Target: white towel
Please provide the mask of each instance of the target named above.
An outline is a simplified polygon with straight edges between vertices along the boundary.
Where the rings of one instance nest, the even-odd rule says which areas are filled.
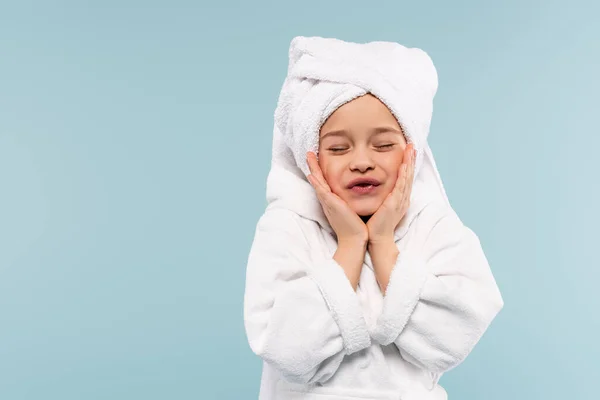
[[[413,143],[417,152],[415,171],[415,179],[421,179],[428,192],[449,204],[447,196],[431,150],[427,142],[432,117],[433,101],[438,85],[437,73],[432,61],[426,52],[418,48],[410,48],[394,42],[377,41],[366,43],[354,43],[331,38],[297,36],[290,43],[288,72],[281,91],[276,109],[273,144],[272,169],[281,167],[304,179],[310,173],[306,161],[306,151],[313,151],[318,155],[319,132],[322,124],[337,108],[357,97],[370,93],[380,99],[391,111],[404,131],[408,142]]]

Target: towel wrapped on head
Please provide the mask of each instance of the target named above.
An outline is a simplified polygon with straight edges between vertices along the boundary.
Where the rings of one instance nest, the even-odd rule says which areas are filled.
[[[424,162],[428,164],[443,196],[447,198],[427,141],[432,117],[433,102],[438,86],[437,72],[429,55],[419,48],[410,48],[394,42],[377,41],[366,43],[352,43],[333,38],[294,37],[290,44],[288,73],[283,85],[275,113],[275,129],[281,138],[274,137],[272,162],[297,166],[306,177],[309,173],[305,153],[312,151],[318,154],[319,132],[323,123],[337,108],[357,97],[370,93],[383,102],[394,116],[403,130],[408,143],[413,143],[417,152],[415,178],[420,174]],[[290,150],[285,151],[282,144]]]
[[[418,48],[410,48],[394,42],[377,41],[365,43],[355,43],[333,38],[297,36],[290,42],[288,71],[280,93],[274,117],[271,170],[267,179],[267,201],[271,207],[284,207],[300,210],[304,216],[316,220],[327,230],[331,230],[307,177],[310,173],[306,158],[307,151],[313,151],[318,155],[320,129],[329,116],[339,107],[356,98],[369,93],[377,97],[390,111],[397,120],[404,133],[406,141],[413,144],[417,152],[413,187],[411,195],[411,205],[404,219],[407,224],[425,205],[433,200],[450,205],[432,153],[427,141],[433,112],[433,100],[438,88],[438,78],[435,66],[426,52]]]

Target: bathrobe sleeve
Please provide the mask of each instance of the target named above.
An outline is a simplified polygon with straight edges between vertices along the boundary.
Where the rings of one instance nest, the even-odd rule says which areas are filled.
[[[503,307],[504,303],[476,234],[462,223],[453,210],[443,212],[429,210],[423,213],[424,220],[417,224],[413,240],[400,252],[390,278],[384,299],[383,308],[372,338],[383,344],[395,343],[404,359],[438,377],[463,361],[481,338],[491,322]]]
[[[244,318],[246,333],[252,351],[280,372],[286,380],[298,383],[308,383],[325,382],[335,373],[344,357],[370,346],[371,340],[358,298],[342,268],[333,258],[318,255],[320,249],[311,249],[298,220],[299,216],[286,209],[273,209],[267,211],[258,221],[247,265],[244,304]]]

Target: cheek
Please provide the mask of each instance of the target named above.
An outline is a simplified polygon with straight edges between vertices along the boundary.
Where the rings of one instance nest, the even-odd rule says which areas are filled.
[[[332,162],[331,160],[324,159],[320,165],[324,176],[328,184],[334,193],[339,194],[342,188],[343,168],[339,163]]]
[[[391,156],[385,160],[386,161],[380,165],[384,168],[389,179],[395,181],[397,178],[400,171],[400,167],[402,163],[402,152],[395,153],[389,155]]]

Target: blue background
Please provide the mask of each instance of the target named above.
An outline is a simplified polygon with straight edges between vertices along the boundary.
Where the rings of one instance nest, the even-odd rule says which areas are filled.
[[[598,181],[600,33],[597,1],[402,1],[204,2],[203,1],[3,2],[0,6],[0,398],[4,400],[45,399],[257,399],[261,362],[250,350],[244,332],[242,310],[246,262],[257,221],[265,206],[265,182],[270,163],[273,114],[286,71],[288,44],[295,35],[335,37],[351,41],[389,40],[425,49],[437,65],[440,81],[429,140],[454,208],[480,238],[506,302],[504,308],[467,360],[440,380],[452,399],[598,399],[600,314],[598,246],[600,190]]]

